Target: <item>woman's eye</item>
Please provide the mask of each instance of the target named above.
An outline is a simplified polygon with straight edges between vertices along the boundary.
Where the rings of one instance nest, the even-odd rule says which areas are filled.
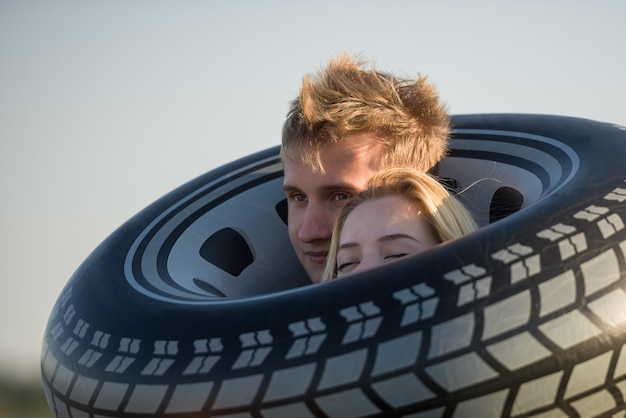
[[[349,200],[351,197],[351,195],[347,193],[338,193],[334,196],[334,200],[341,201]]]
[[[354,269],[358,263],[359,262],[347,262],[338,264],[337,269],[337,273],[345,273],[350,271]]]
[[[404,257],[410,254],[406,253],[395,253],[397,254],[392,254],[384,257],[385,260],[390,259],[396,259]]]

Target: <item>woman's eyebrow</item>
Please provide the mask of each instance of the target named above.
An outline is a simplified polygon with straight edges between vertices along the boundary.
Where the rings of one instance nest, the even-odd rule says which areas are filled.
[[[418,239],[409,235],[401,233],[396,233],[398,234],[392,234],[383,236],[378,239],[379,242],[383,242],[390,241],[398,239],[409,239],[420,243],[422,242]]]
[[[353,248],[358,246],[358,244],[353,242],[350,242],[342,244],[338,247],[338,251],[339,250],[350,248]]]
[[[409,239],[418,243],[422,243],[420,240],[407,234],[398,233],[396,234],[391,234],[380,237],[377,241],[381,242],[385,242],[392,241],[398,239]],[[351,248],[358,247],[360,244],[353,242],[347,242],[339,245],[338,250],[346,249]]]

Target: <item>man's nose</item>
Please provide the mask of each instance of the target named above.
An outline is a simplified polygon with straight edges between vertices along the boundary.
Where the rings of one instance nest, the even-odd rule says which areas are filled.
[[[331,238],[334,218],[334,214],[330,212],[321,205],[317,204],[309,204],[306,209],[301,226],[298,232],[298,238],[304,242],[311,242],[319,240],[327,240]]]

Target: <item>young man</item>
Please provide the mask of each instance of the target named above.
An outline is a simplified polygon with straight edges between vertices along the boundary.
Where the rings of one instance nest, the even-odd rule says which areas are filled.
[[[317,75],[305,75],[299,96],[293,101],[283,128],[281,154],[284,165],[284,189],[288,202],[288,231],[294,250],[313,283],[321,282],[334,224],[338,212],[348,201],[364,188],[367,181],[379,170],[394,166],[407,166],[423,171],[431,170],[446,153],[450,129],[450,121],[444,106],[440,103],[436,89],[421,76],[414,80],[400,78],[388,73],[378,71],[357,58],[344,54],[334,58]]]

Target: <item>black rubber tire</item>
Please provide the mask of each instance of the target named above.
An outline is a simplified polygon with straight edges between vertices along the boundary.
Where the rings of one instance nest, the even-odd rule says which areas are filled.
[[[289,245],[285,225],[278,146],[211,171],[168,194],[121,226],[86,259],[64,288],[49,318],[42,351],[42,380],[48,402],[57,417],[153,416],[286,417],[330,416],[335,417],[398,416],[424,417],[531,416],[609,416],[626,409],[626,308],[626,228],[626,129],[615,125],[568,117],[502,114],[453,116],[454,131],[450,154],[441,164],[440,175],[450,179],[483,227],[475,233],[412,258],[348,279],[310,286]]]

